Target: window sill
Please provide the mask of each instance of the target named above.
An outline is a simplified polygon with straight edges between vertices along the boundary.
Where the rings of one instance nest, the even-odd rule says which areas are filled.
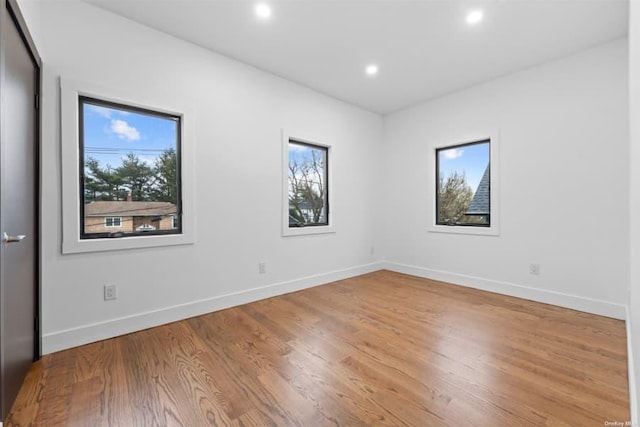
[[[297,236],[306,235],[331,234],[336,232],[334,226],[328,225],[330,226],[315,226],[299,227],[291,228],[287,227],[283,229],[282,236],[285,237]]]
[[[438,233],[453,234],[476,235],[499,236],[499,230],[497,226],[493,225],[489,227],[460,226],[437,225],[431,225],[428,230],[429,232]]]
[[[193,237],[185,234],[169,234],[171,235],[138,236],[115,238],[108,238],[88,239],[82,240],[78,239],[70,241],[63,241],[63,253],[65,254],[108,251],[157,247],[193,244],[194,240]]]

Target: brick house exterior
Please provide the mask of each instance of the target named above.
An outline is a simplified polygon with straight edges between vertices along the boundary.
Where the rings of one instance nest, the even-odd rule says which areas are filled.
[[[84,205],[84,234],[124,232],[128,233],[141,232],[155,230],[171,230],[177,228],[174,219],[177,213],[176,205],[166,202],[132,201],[130,195],[126,201],[95,201]]]

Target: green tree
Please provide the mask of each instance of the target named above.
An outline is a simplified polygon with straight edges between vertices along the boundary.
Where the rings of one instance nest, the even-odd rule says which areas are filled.
[[[173,203],[176,204],[178,196],[177,191],[177,154],[175,149],[169,148],[162,153],[156,160],[154,169],[155,179],[155,185],[153,191],[155,200]]]
[[[90,157],[85,161],[85,203],[101,200],[110,201],[125,200],[130,192],[133,201],[162,201],[177,204],[177,155],[175,149],[167,149],[157,158],[153,167],[150,166],[133,153],[128,154],[120,166],[114,169],[110,165],[102,166],[98,160]]]
[[[155,181],[155,176],[154,169],[149,166],[136,155],[130,152],[123,160],[122,163],[115,171],[122,181],[122,185],[129,191],[134,201],[140,201],[151,200],[151,196]]]
[[[88,157],[85,163],[85,202],[100,200],[120,200],[127,194],[122,187],[123,181],[121,177],[108,165],[103,168],[98,160]]]
[[[454,171],[445,179],[441,174],[439,178],[438,218],[439,223],[455,224],[460,222],[468,208],[473,198],[473,191],[466,181],[465,175]]]

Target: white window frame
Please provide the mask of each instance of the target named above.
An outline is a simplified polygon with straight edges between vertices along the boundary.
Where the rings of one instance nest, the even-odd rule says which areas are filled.
[[[472,132],[456,137],[446,138],[429,147],[428,152],[428,175],[427,184],[428,232],[474,235],[499,236],[500,213],[499,209],[500,191],[500,174],[499,155],[500,149],[499,130],[491,131]],[[436,165],[437,159],[436,154],[437,150],[475,142],[489,139],[490,143],[490,227],[485,227],[440,225],[436,224],[437,218],[436,205]]]
[[[321,138],[317,138],[306,133],[301,133],[289,130],[282,129],[282,233],[283,237],[335,233],[334,215],[335,209],[334,198],[335,186],[332,178],[333,174],[332,171],[334,163],[334,150],[332,146],[323,142]],[[288,167],[289,163],[289,142],[291,141],[313,145],[327,149],[327,159],[328,167],[326,172],[327,174],[328,213],[327,217],[328,221],[328,225],[316,225],[305,227],[289,227],[289,201],[288,197],[289,187]]]
[[[107,216],[109,217],[105,217],[105,227],[108,228],[122,228],[122,217],[118,216]],[[108,225],[109,219],[111,219],[112,225]],[[118,223],[118,225],[115,225],[116,219]]]
[[[194,204],[195,188],[195,140],[194,136],[195,116],[188,108],[178,108],[162,99],[158,100],[151,96],[144,96],[133,99],[130,91],[125,91],[61,77],[60,81],[61,97],[61,124],[62,182],[62,211],[63,215],[62,246],[62,254],[93,252],[191,244],[195,243],[196,223]],[[78,172],[80,161],[79,128],[79,96],[85,96],[100,100],[171,114],[181,118],[181,161],[180,176],[182,204],[182,234],[146,235],[118,238],[80,239],[81,232],[80,203],[80,183]]]

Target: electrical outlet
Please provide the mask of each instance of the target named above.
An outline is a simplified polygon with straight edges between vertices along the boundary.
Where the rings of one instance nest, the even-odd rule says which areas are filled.
[[[265,261],[261,261],[263,262],[259,262],[258,266],[258,270],[259,274],[266,274],[267,270],[267,266]]]
[[[115,284],[105,284],[104,287],[104,299],[105,301],[118,299],[117,298],[117,288]]]
[[[540,264],[530,264],[529,269],[529,274],[534,275],[540,275]]]

